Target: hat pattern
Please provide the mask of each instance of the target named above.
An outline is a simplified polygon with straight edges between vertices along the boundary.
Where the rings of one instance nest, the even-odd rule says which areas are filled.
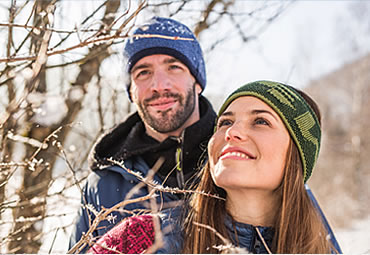
[[[127,66],[126,70],[129,74],[134,65],[142,58],[150,55],[159,54],[164,54],[169,55],[179,60],[187,66],[199,85],[200,85],[203,91],[206,85],[206,70],[202,50],[198,41],[192,31],[185,25],[175,20],[169,18],[153,17],[150,21],[141,26],[136,29],[131,37],[127,41],[124,48],[124,55],[127,59]],[[129,93],[130,83],[127,83],[127,89]]]
[[[288,85],[276,82],[268,81],[259,81],[255,82],[249,83],[237,89],[229,96],[221,107],[218,116],[220,116],[231,103],[236,99],[242,96],[253,96],[259,98],[267,104],[279,115],[296,145],[299,151],[303,167],[304,182],[306,183],[311,175],[319,154],[321,139],[321,129],[318,118],[310,106],[298,92],[292,87]]]

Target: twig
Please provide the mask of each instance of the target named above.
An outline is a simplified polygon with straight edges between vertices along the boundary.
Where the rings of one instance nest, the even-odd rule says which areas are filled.
[[[52,250],[54,246],[55,241],[59,230],[61,228],[58,227],[55,232],[51,245],[48,253],[51,254]]]
[[[30,145],[30,146],[40,148],[40,150],[43,149],[47,149],[48,147],[48,145],[46,143],[42,143],[39,141],[33,138],[25,137],[20,135],[14,134],[10,131],[9,131],[7,135],[7,138],[14,141],[19,142]]]
[[[212,227],[211,226],[196,222],[193,222],[194,225],[205,228],[211,231],[216,234],[217,237],[220,238],[224,245],[217,245],[219,246],[214,245],[213,247],[221,251],[223,251],[227,250],[229,254],[230,253],[237,254],[237,253],[241,253],[246,254],[244,253],[249,253],[246,249],[239,247],[234,246],[229,240],[224,237],[216,230]]]
[[[105,41],[111,41],[115,39],[130,38],[159,38],[171,40],[181,40],[190,41],[194,40],[192,38],[188,38],[175,36],[169,36],[153,34],[143,34],[143,35],[123,36],[120,35],[102,36],[96,39],[85,41],[82,42],[78,44],[64,49],[52,51],[50,51],[45,54],[47,57],[64,53],[69,51],[87,46],[91,44],[100,43],[104,42]],[[0,62],[7,62],[24,61],[28,61],[35,60],[37,56],[29,56],[25,57],[16,57],[4,58],[0,58]]]
[[[264,239],[258,228],[259,227],[255,227],[256,231],[260,238],[264,246],[269,254],[273,254],[272,253]]]
[[[127,205],[132,203],[136,203],[144,201],[149,199],[155,194],[148,194],[148,195],[141,197],[129,200],[125,200],[108,209],[104,209],[98,213],[92,224],[92,225],[89,229],[82,237],[67,253],[67,254],[71,254],[77,252],[75,251],[83,249],[86,244],[86,240],[88,243],[88,238],[97,227],[100,222],[101,221],[105,219],[110,213],[116,210],[121,207],[123,207]]]
[[[193,224],[200,227],[205,228],[211,231],[216,234],[216,236],[220,238],[222,242],[226,245],[232,245],[230,241],[224,237],[217,231],[212,227],[211,226],[196,222],[193,222]]]
[[[137,180],[139,180],[147,185],[157,191],[175,193],[184,193],[182,194],[190,193],[194,193],[222,200],[226,199],[218,196],[219,195],[215,195],[208,193],[206,193],[201,191],[189,190],[185,190],[177,188],[164,187],[153,181],[150,181],[145,178],[141,175],[141,173],[133,171],[129,169],[121,162],[111,159],[107,159],[107,161],[108,161],[119,166],[129,173],[133,175],[139,179]]]
[[[159,248],[163,246],[163,236],[160,225],[159,218],[155,216],[152,217],[154,228],[154,243],[147,249],[145,253],[147,254],[151,254],[155,253],[158,249]],[[164,157],[160,157],[149,172],[146,179],[149,181],[152,181],[155,174],[159,169],[165,160],[165,158]],[[158,212],[158,206],[156,201],[153,197],[150,201],[151,210],[154,214]],[[149,193],[154,191],[149,185],[148,188]]]
[[[6,27],[13,28],[13,27],[29,29],[36,29],[42,31],[49,31],[59,33],[65,33],[70,34],[80,32],[96,32],[102,30],[100,29],[82,29],[76,30],[78,29],[66,30],[58,29],[41,26],[36,27],[36,26],[18,24],[10,23],[0,23],[0,27]],[[118,29],[112,29],[111,30],[115,31]]]

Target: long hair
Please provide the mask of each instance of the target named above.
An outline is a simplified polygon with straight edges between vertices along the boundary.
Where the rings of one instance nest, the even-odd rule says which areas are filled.
[[[190,196],[184,225],[184,240],[183,253],[187,254],[194,253],[219,253],[213,246],[222,244],[221,240],[217,237],[215,232],[206,229],[197,225],[196,223],[204,224],[212,228],[224,237],[229,239],[229,237],[224,222],[226,214],[226,208],[225,204],[226,192],[222,189],[216,186],[213,181],[210,173],[209,164],[207,163],[200,173],[200,182],[195,190],[197,191]],[[209,192],[220,197],[220,199],[207,196],[197,192]]]
[[[273,253],[330,253],[333,248],[326,238],[327,232],[316,209],[312,203],[304,187],[302,164],[298,150],[294,142],[290,139],[290,144],[287,152],[284,173],[282,182],[276,190],[281,201],[276,213],[274,225],[275,234],[270,249]],[[217,236],[215,232],[232,241],[226,228],[224,221],[227,212],[225,204],[226,194],[225,190],[216,186],[211,177],[209,164],[207,163],[200,173],[200,181],[196,188],[197,193],[193,193],[189,199],[187,214],[184,224],[184,240],[183,253],[217,253],[221,252],[215,246],[223,244],[221,239]],[[306,95],[303,92],[299,91],[316,113],[319,119],[321,117],[317,105]],[[200,194],[200,192],[219,195],[220,199]],[[200,226],[196,222],[211,227],[214,231],[208,229]]]

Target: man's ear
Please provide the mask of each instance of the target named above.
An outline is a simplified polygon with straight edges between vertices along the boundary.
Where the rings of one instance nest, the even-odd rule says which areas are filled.
[[[135,89],[136,89],[132,82],[130,84],[129,92],[128,90],[130,100],[132,101],[130,102],[135,102],[135,95],[136,97]]]
[[[198,95],[200,95],[202,91],[202,90],[201,86],[197,83],[196,82],[195,87],[196,91]]]

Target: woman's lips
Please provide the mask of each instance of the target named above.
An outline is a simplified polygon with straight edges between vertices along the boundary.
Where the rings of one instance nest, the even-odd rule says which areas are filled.
[[[240,148],[236,147],[228,147],[223,150],[219,158],[220,159],[225,159],[229,158],[243,160],[255,159],[255,157],[250,153]]]
[[[243,153],[239,152],[229,152],[224,154],[219,158],[222,159],[230,158],[237,159],[252,159],[249,156]]]

